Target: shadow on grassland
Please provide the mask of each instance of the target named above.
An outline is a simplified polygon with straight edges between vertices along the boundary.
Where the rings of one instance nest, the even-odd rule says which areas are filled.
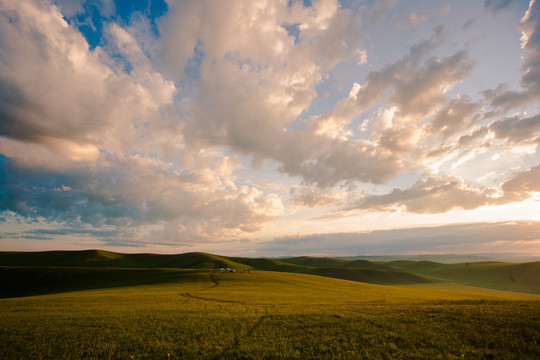
[[[0,298],[7,298],[40,295],[76,291],[132,286],[181,282],[208,281],[208,271],[202,270],[172,269],[128,269],[106,268],[80,268],[58,267],[0,267]]]

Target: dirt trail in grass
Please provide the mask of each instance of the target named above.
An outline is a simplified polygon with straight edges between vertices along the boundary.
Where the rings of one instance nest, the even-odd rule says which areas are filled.
[[[227,353],[236,351],[240,346],[242,341],[246,341],[259,327],[265,319],[269,317],[267,309],[264,309],[264,314],[260,314],[261,310],[256,307],[253,307],[253,312],[255,313],[256,321],[245,330],[243,329],[237,334],[236,334],[234,342],[229,346],[225,347],[211,359],[222,359]],[[246,314],[249,310],[249,304],[244,302],[222,299],[206,297],[195,295],[221,285],[220,284],[212,273],[209,278],[213,283],[212,285],[199,290],[193,293],[180,293],[181,296],[186,298],[188,302],[190,299],[214,302],[221,304],[238,304],[245,308]]]
[[[204,288],[196,291],[197,292],[191,293],[180,293],[181,296],[186,298],[189,299],[194,299],[213,302],[222,303],[232,303],[236,304],[245,305],[245,303],[238,301],[228,300],[216,298],[212,298],[195,295],[208,290],[216,287],[220,285],[220,284],[214,276],[215,275],[211,274],[210,279],[213,283],[213,285]]]
[[[246,336],[244,337],[250,337],[254,332],[261,324],[265,319],[269,317],[267,308],[266,310],[265,308],[265,314],[260,316],[254,325],[251,326],[246,333]],[[236,346],[240,345],[239,344],[239,341],[237,341]]]
[[[212,273],[210,276],[210,280],[212,281],[213,285],[212,285],[196,291],[195,293],[199,293],[216,287],[220,285],[220,284],[216,279]],[[204,300],[206,299],[204,298],[202,298],[192,295],[192,293],[180,293],[181,296],[186,297],[198,298]]]
[[[212,358],[212,360],[217,360],[225,358],[227,353],[233,354],[238,352],[237,351],[243,341],[247,341],[263,322],[263,321],[269,317],[267,308],[265,309],[263,315],[259,315],[259,311],[255,307],[255,313],[259,316],[255,322],[249,327],[244,331],[239,332],[241,333],[236,334],[236,338],[234,342],[230,346],[226,347]]]
[[[195,295],[216,287],[220,285],[220,284],[217,280],[213,274],[212,273],[209,277],[213,284],[210,286],[203,288],[191,293],[185,292],[187,293],[180,293],[181,296],[186,298],[189,299],[193,299],[222,303],[233,303],[237,304],[246,305],[242,302],[230,300],[226,300],[217,298],[212,298]]]
[[[220,284],[216,279],[213,274],[210,274],[210,279],[213,283],[214,284],[210,286],[202,289],[196,292],[200,292],[208,290],[212,288],[214,288],[220,285]]]
[[[195,299],[199,300],[208,301],[220,303],[231,303],[243,305],[247,305],[243,302],[236,301],[230,300],[226,300],[222,299],[212,298],[205,297],[194,295],[191,293],[181,293],[180,295],[187,298]]]

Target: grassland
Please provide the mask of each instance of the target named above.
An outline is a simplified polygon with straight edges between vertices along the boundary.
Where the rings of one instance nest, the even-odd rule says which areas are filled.
[[[232,273],[203,269],[147,268],[123,268],[97,267],[95,261],[92,267],[53,267],[36,264],[25,266],[4,266],[0,268],[1,295],[0,308],[0,359],[357,359],[361,358],[378,359],[535,359],[540,358],[540,295],[470,286],[447,280],[389,286],[310,275],[312,274],[254,270]],[[347,264],[328,264],[328,258],[318,268],[315,260],[299,259],[286,263],[296,269],[307,265],[297,263],[307,260],[311,269],[348,269]],[[433,275],[435,265],[413,264],[385,265],[425,274]],[[208,257],[189,255],[195,267],[208,261]],[[230,262],[245,265],[240,260],[226,258]],[[385,270],[380,264],[375,264],[375,270]],[[214,255],[213,261],[225,261]],[[498,272],[506,267],[498,263]]]
[[[191,253],[172,255],[144,254],[124,254],[98,250],[86,250],[84,251],[56,251],[28,253],[24,252],[0,252],[0,266],[45,266],[90,268],[157,269],[199,269],[232,268],[243,270],[259,270],[309,274],[334,278],[377,284],[394,285],[448,282],[457,282],[463,284],[496,289],[540,294],[540,262],[520,263],[490,262],[479,262],[455,264],[446,264],[428,261],[405,261],[376,262],[359,259],[351,260],[315,257],[302,257],[279,259],[228,257],[205,253]]]

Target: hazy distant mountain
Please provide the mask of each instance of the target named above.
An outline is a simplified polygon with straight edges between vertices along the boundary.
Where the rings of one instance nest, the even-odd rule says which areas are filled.
[[[347,257],[337,257],[337,259],[354,260],[364,260],[384,262],[398,260],[425,261],[432,261],[449,264],[454,263],[479,262],[490,261],[515,262],[523,262],[540,261],[540,256],[536,256],[528,254],[506,253],[484,253],[480,254],[424,254],[402,255],[363,255]]]

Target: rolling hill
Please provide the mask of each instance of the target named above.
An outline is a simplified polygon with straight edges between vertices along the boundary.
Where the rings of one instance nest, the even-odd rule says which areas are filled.
[[[445,264],[427,261],[394,261],[387,264],[397,269],[431,279],[435,281],[452,281],[468,285],[478,286],[502,290],[523,292],[540,293],[540,262],[522,263],[482,262],[473,263]]]
[[[540,262],[523,263],[481,262],[450,264],[423,260],[419,261],[399,260],[384,262],[377,262],[360,259],[347,260],[343,258],[311,257],[306,256],[277,259],[259,258],[229,257],[199,252],[171,255],[149,254],[125,254],[99,250],[86,250],[80,251],[14,252],[0,252],[0,267],[56,267],[140,269],[202,269],[233,268],[241,270],[258,270],[308,274],[367,283],[392,285],[409,284],[421,284],[431,282],[450,282],[495,289],[519,292],[540,293]]]
[[[377,284],[393,285],[394,284],[414,284],[429,283],[431,281],[423,277],[402,271],[373,269],[355,268],[344,267],[338,268],[327,268],[322,267],[318,268],[312,268],[302,271],[303,273],[340,279]]]
[[[199,269],[212,269],[217,267],[242,268],[252,269],[249,265],[238,263],[228,258],[212,254],[196,252],[172,255],[150,254],[146,253],[140,254],[125,254],[112,252],[101,250],[85,250],[81,251],[57,251],[35,252],[0,252],[0,266],[46,266],[69,267],[98,267],[121,268],[176,268]]]

